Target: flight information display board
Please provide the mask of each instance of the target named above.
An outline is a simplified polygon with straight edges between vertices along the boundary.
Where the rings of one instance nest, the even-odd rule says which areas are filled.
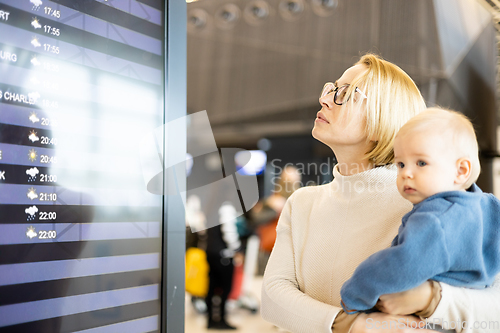
[[[165,6],[162,0],[0,0],[0,332],[160,332],[161,308],[163,197],[147,192],[140,153],[142,139],[164,123],[164,75]]]

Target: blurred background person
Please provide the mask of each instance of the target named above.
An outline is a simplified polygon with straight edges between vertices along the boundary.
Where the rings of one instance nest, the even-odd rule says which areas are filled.
[[[207,307],[205,300],[208,290],[208,273],[209,269],[206,257],[207,240],[206,221],[205,215],[202,211],[200,198],[196,195],[191,195],[187,198],[185,207],[186,229],[186,291],[191,295],[191,303],[196,311],[201,314],[206,313]],[[191,230],[199,230],[197,233]]]
[[[242,261],[241,246],[236,223],[238,215],[233,205],[229,202],[224,202],[218,210],[220,224],[214,227],[207,229],[207,260],[210,268],[209,275],[209,287],[206,301],[207,305],[208,319],[207,329],[229,330],[237,329],[226,321],[226,303],[231,291],[233,285],[234,261]]]
[[[255,207],[250,212],[250,217],[251,225],[255,228],[260,240],[259,267],[258,271],[262,275],[276,239],[276,229],[279,217],[288,197],[296,190],[301,187],[301,174],[297,168],[293,166],[286,166],[281,173],[274,177],[273,182],[275,187],[271,195],[257,203]]]

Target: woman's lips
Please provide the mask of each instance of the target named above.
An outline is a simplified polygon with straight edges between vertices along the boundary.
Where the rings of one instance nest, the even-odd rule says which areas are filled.
[[[318,122],[330,123],[328,121],[321,112],[321,111],[317,113],[317,117],[315,121]]]

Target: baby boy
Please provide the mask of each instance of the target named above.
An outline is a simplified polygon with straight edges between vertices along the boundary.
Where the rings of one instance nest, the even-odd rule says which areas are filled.
[[[480,173],[477,142],[473,126],[466,117],[454,111],[432,108],[424,111],[413,118],[401,128],[396,137],[394,146],[395,160],[398,169],[397,186],[401,195],[414,204],[414,208],[404,216],[398,234],[393,241],[391,247],[375,253],[359,265],[350,279],[345,282],[341,290],[342,306],[348,314],[372,309],[381,295],[405,291],[418,286],[429,279],[455,286],[474,288],[483,288],[489,286],[500,271],[500,201],[491,194],[484,193],[474,184]]]

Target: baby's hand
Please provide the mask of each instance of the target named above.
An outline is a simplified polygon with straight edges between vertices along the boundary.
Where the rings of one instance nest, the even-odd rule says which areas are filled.
[[[372,333],[376,332],[387,333],[414,333],[416,328],[420,333],[438,333],[435,331],[424,329],[426,323],[413,316],[397,316],[376,312],[369,314],[362,314],[357,317],[351,328],[350,333]]]
[[[375,307],[380,311],[388,314],[397,315],[409,315],[426,309],[429,305],[433,297],[433,291],[431,281],[426,281],[421,285],[407,291],[391,294],[381,295]]]

